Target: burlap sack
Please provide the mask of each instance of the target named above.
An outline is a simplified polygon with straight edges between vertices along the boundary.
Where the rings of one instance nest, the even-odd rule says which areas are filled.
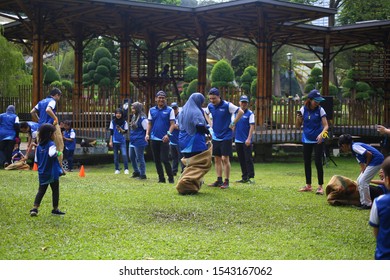
[[[180,177],[178,182],[176,188],[179,193],[184,195],[187,194],[194,194],[198,193],[200,189],[203,182],[203,178],[206,173],[211,169],[212,163],[211,158],[212,160],[212,146],[210,146],[209,149],[201,153],[190,158],[183,158],[182,161],[185,166],[184,170]]]
[[[327,199],[328,203],[335,206],[340,205],[353,205],[360,206],[360,194],[359,196],[358,186],[356,182],[346,177],[338,175],[334,175],[330,180],[326,187],[326,191]]]
[[[13,163],[9,165],[4,169],[6,170],[30,170],[30,166],[24,161],[20,161]]]

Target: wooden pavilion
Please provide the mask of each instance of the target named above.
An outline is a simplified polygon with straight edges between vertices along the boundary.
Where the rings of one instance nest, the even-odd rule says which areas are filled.
[[[323,94],[328,96],[329,72],[329,64],[339,51],[365,44],[379,44],[384,48],[386,58],[381,78],[384,84],[386,121],[390,121],[390,80],[390,63],[388,59],[390,52],[390,21],[382,21],[339,27],[321,27],[310,25],[311,21],[336,14],[336,10],[273,0],[241,0],[194,8],[164,5],[122,0],[0,0],[0,15],[15,21],[5,26],[4,35],[9,40],[23,44],[32,49],[33,57],[33,105],[43,98],[43,54],[51,44],[66,40],[72,43],[75,53],[75,78],[74,95],[80,95],[82,91],[82,72],[83,50],[90,39],[99,36],[108,36],[116,39],[120,44],[120,69],[121,93],[130,93],[131,61],[130,47],[134,39],[143,39],[147,45],[147,96],[150,100],[154,95],[157,85],[152,82],[157,75],[155,65],[158,46],[163,42],[171,46],[177,42],[191,41],[198,51],[198,91],[206,92],[206,60],[208,47],[218,38],[228,38],[245,42],[256,46],[258,59],[256,106],[256,116],[258,125],[264,123],[269,118],[272,93],[272,56],[281,45],[286,44],[304,46],[316,53],[323,63]]]

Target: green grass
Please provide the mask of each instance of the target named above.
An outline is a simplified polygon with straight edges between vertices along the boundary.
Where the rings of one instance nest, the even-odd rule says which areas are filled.
[[[203,186],[199,195],[180,196],[172,184],[158,184],[154,164],[147,162],[147,180],[141,182],[123,174],[115,175],[113,165],[85,166],[86,177],[80,178],[77,171],[60,178],[60,209],[68,213],[63,217],[51,216],[51,189],[46,193],[38,217],[28,216],[38,187],[37,173],[33,171],[1,171],[0,221],[1,235],[0,259],[7,260],[59,260],[112,260],[141,260],[150,259],[163,260],[217,260],[221,259],[264,260],[304,260],[373,259],[375,241],[368,223],[369,211],[359,211],[350,207],[334,207],[327,204],[326,196],[297,192],[298,188],[304,185],[303,163],[301,159],[256,164],[256,183],[251,185],[233,183],[241,177],[238,162],[232,162],[231,188],[224,190]],[[338,168],[332,164],[325,168],[325,184],[335,173],[356,179],[359,167],[353,158],[335,158]],[[206,176],[206,184],[215,181],[214,167]]]

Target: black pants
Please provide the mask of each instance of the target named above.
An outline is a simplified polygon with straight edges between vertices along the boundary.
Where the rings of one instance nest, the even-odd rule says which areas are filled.
[[[59,181],[57,180],[51,183],[50,182],[50,186],[52,190],[52,201],[53,209],[57,209],[59,204]],[[44,196],[46,192],[49,185],[49,184],[44,184],[39,186],[38,192],[35,198],[34,205],[35,206],[39,207]]]
[[[0,163],[2,165],[5,163],[11,164],[12,152],[15,144],[15,140],[2,140],[4,141],[0,141],[0,152],[2,152],[3,156],[0,157],[0,160],[4,161]]]
[[[312,153],[314,149],[315,159],[315,164],[317,172],[318,183],[319,185],[323,185],[323,176],[324,178],[323,167],[322,159],[323,155],[323,143],[319,144],[310,144],[304,143],[303,146],[304,165],[305,169],[306,184],[311,184],[312,182],[312,167],[311,169]]]
[[[151,146],[156,168],[159,178],[159,180],[165,180],[164,171],[162,165],[163,164],[164,164],[165,170],[167,175],[169,179],[173,179],[173,174],[171,165],[169,159],[169,150],[170,152],[169,142],[167,143],[163,143],[162,141],[158,141],[152,140],[151,142]]]
[[[243,180],[247,180],[251,178],[254,178],[254,168],[252,154],[252,145],[248,146],[243,143],[235,143],[237,155],[239,160],[242,173],[242,178]]]

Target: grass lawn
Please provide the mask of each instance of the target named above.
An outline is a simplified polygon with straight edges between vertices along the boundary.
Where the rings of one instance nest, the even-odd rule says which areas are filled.
[[[43,200],[38,217],[29,216],[38,185],[37,171],[10,171],[0,170],[1,181],[0,194],[0,221],[1,235],[0,260],[146,260],[304,260],[373,260],[375,242],[371,228],[368,224],[369,210],[360,211],[350,207],[335,207],[328,205],[325,195],[320,197],[314,193],[298,193],[298,189],[304,185],[303,160],[296,158],[269,163],[255,163],[256,174],[255,185],[233,183],[241,178],[238,162],[232,162],[231,188],[224,190],[203,186],[199,195],[180,196],[172,184],[158,184],[154,163],[147,162],[147,180],[135,180],[124,174],[114,175],[114,164],[105,165],[85,166],[86,177],[80,178],[77,171],[60,178],[60,209],[68,213],[63,217],[51,216],[51,192],[50,187]],[[333,175],[338,174],[357,179],[359,168],[354,158],[335,158],[337,167],[331,163],[324,167],[326,184]],[[206,184],[215,181],[214,166],[205,179]]]

